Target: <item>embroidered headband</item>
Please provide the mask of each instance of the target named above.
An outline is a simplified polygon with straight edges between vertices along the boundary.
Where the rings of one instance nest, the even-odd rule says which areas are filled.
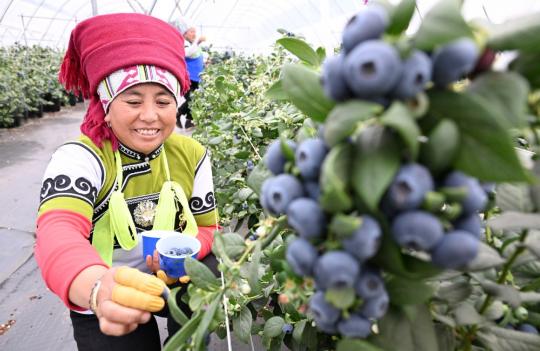
[[[144,83],[157,83],[162,85],[171,92],[175,99],[178,107],[184,100],[181,93],[181,86],[179,82],[173,74],[166,70],[152,65],[135,65],[115,71],[99,83],[97,90],[98,94],[105,113],[107,113],[110,104],[114,98],[127,89],[137,84]]]

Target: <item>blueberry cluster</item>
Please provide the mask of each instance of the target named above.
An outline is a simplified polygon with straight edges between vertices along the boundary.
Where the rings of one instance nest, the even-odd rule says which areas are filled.
[[[432,263],[442,268],[451,269],[461,268],[474,259],[477,255],[482,228],[482,223],[478,213],[486,207],[488,199],[487,192],[478,180],[459,171],[452,171],[438,179],[434,179],[428,169],[419,163],[409,163],[401,166],[389,187],[382,201],[381,207],[383,212],[391,219],[391,228],[392,236],[399,245],[407,249],[427,252],[431,254]],[[431,194],[438,194],[437,203],[433,206],[426,206],[426,199]]]
[[[281,140],[276,140],[270,145],[265,156],[265,163],[274,175],[263,183],[260,199],[264,209],[274,215],[287,214],[288,225],[299,235],[287,247],[286,258],[293,271],[303,277],[313,277],[316,285],[316,292],[310,302],[310,308],[319,329],[324,332],[332,334],[338,333],[351,337],[367,337],[371,332],[371,320],[382,317],[388,308],[389,298],[380,272],[366,263],[378,252],[382,232],[378,222],[368,215],[364,215],[349,235],[340,240],[341,249],[319,250],[316,245],[326,240],[329,218],[319,203],[319,176],[328,148],[321,138],[311,138],[303,141],[297,145],[291,141],[284,142],[294,153],[294,164],[299,174],[298,177],[285,172],[287,161]],[[329,290],[353,289],[358,300],[344,318],[342,310],[330,303],[324,296]]]
[[[339,55],[327,58],[323,64],[322,75],[322,83],[326,95],[337,102],[357,98],[373,101],[385,105],[392,99],[404,100],[413,98],[431,82],[437,87],[445,87],[472,72],[479,58],[479,50],[473,40],[465,37],[450,42],[430,53],[415,49],[400,52],[397,47],[380,39],[389,24],[389,17],[383,6],[372,4],[357,14],[348,22],[342,33],[342,51]]]
[[[167,251],[166,252],[167,255],[175,256],[179,256],[179,257],[183,256],[187,256],[193,254],[193,250],[189,247],[184,247],[186,248],[171,248]]]

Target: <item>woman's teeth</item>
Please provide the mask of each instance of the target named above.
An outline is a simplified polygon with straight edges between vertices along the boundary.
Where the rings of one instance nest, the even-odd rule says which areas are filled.
[[[136,132],[142,135],[154,135],[158,133],[159,129],[136,129]]]

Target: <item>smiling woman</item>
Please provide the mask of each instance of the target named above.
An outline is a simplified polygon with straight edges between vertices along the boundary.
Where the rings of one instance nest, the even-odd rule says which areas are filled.
[[[140,84],[128,89],[122,93],[115,99],[111,103],[107,114],[105,120],[110,126],[116,136],[122,144],[145,154],[149,154],[163,144],[175,128],[176,116],[176,104],[173,95],[164,87],[158,84],[148,83]]]
[[[201,247],[197,258],[213,268],[216,264],[215,258],[210,254],[214,230],[218,229],[210,160],[205,148],[193,139],[173,133],[175,127],[177,106],[182,102],[189,85],[184,58],[183,38],[171,25],[152,17],[136,14],[114,14],[94,17],[79,24],[73,31],[59,76],[66,89],[81,93],[91,102],[81,127],[82,136],[59,147],[53,155],[44,175],[37,226],[37,240],[35,256],[47,285],[69,308],[78,350],[161,350],[160,338],[155,318],[148,312],[156,312],[166,305],[160,294],[166,292],[165,283],[149,274],[159,269],[158,254],[143,256],[140,240],[141,232],[151,230],[166,230],[196,237]],[[168,330],[172,333],[180,327],[169,317]],[[190,314],[189,306],[183,305],[185,313]],[[159,315],[168,316],[167,307]]]

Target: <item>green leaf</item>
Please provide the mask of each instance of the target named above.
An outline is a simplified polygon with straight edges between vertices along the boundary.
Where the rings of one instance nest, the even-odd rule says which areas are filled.
[[[501,300],[506,302],[510,305],[515,308],[519,307],[520,303],[521,303],[521,299],[519,291],[515,288],[509,285],[502,285],[489,281],[485,281],[481,283],[482,287],[487,294],[496,297]]]
[[[475,307],[468,302],[464,302],[457,306],[457,307],[453,312],[454,317],[457,325],[471,325],[478,324],[482,321],[483,317],[476,311]]]
[[[225,243],[223,237],[223,235],[219,234],[214,236],[214,241],[212,246],[212,250],[215,255],[223,260],[224,264],[228,266],[232,266],[233,264],[232,260],[230,258],[227,254],[225,248]]]
[[[496,25],[491,28],[487,46],[498,51],[517,50],[536,53],[540,52],[540,12],[512,19],[504,23]]]
[[[280,138],[280,145],[281,151],[286,160],[293,161],[295,160],[295,150],[286,142],[289,140],[284,137],[282,135]]]
[[[470,296],[473,290],[471,285],[469,282],[463,281],[452,282],[450,281],[442,281],[438,288],[436,289],[434,297],[447,303],[452,305],[465,300]]]
[[[429,134],[427,143],[423,144],[420,151],[420,161],[427,166],[432,172],[437,173],[447,170],[452,164],[459,149],[459,142],[460,138],[458,126],[454,121],[447,119],[442,119]]]
[[[294,325],[293,335],[293,339],[299,343],[301,343],[304,332],[304,330],[306,326],[307,321],[305,318]]]
[[[521,52],[517,58],[510,63],[509,68],[525,77],[531,86],[531,88],[536,89],[540,88],[540,65],[537,64],[540,60],[540,53],[531,53]]]
[[[319,62],[321,62],[322,63],[326,57],[326,49],[323,47],[318,47],[316,50],[316,52],[319,58]]]
[[[402,254],[399,247],[386,229],[383,235],[380,248],[375,258],[377,265],[394,275],[410,279],[422,279],[434,276],[440,273],[440,270],[434,266],[429,262],[420,260],[414,257]]]
[[[491,351],[506,351],[510,350],[515,351],[535,351],[540,349],[540,336],[534,334],[521,332],[504,328],[489,326],[485,326],[478,331],[477,336],[480,341]]]
[[[346,309],[350,307],[354,302],[356,297],[354,289],[352,288],[334,289],[328,289],[325,293],[325,298],[328,302],[334,306],[339,309]]]
[[[405,144],[409,149],[411,158],[415,160],[417,156],[419,147],[418,139],[420,135],[420,131],[413,116],[412,116],[407,108],[400,102],[395,102],[390,107],[380,118],[381,123],[395,130],[399,133]]]
[[[512,211],[525,212],[532,212],[534,208],[531,190],[527,184],[515,183],[503,183],[497,185],[497,195],[495,199],[497,206],[504,212]]]
[[[352,170],[352,184],[356,194],[371,211],[375,211],[381,198],[394,177],[400,165],[400,147],[396,140],[380,126],[373,126],[365,129],[357,140],[357,151],[354,160]]]
[[[191,281],[195,286],[199,287],[204,290],[210,290],[220,287],[219,283],[217,279],[211,270],[204,264],[199,261],[188,256],[185,260],[185,268],[187,275],[189,275]]]
[[[343,339],[338,342],[336,351],[385,351],[380,348],[372,344],[367,341],[358,339]]]
[[[267,320],[264,326],[264,336],[266,337],[273,338],[281,335],[283,331],[282,332],[283,325],[284,327],[285,322],[283,318],[278,316],[275,316]]]
[[[239,314],[232,319],[233,325],[233,330],[235,335],[242,341],[246,343],[249,343],[249,338],[251,334],[251,329],[253,320],[251,312],[247,306],[243,306]]]
[[[184,325],[182,327],[179,331],[170,338],[164,346],[162,351],[176,351],[181,347],[186,344],[188,339],[193,336],[193,334],[197,328],[202,318],[203,314],[202,312],[198,312]]]
[[[180,289],[180,287],[179,287],[172,289],[167,299],[167,302],[169,309],[171,315],[174,319],[179,325],[185,325],[189,319],[185,314],[178,306],[176,302],[176,297]]]
[[[327,211],[333,213],[340,212],[344,212],[351,208],[353,204],[349,194],[350,164],[352,160],[353,146],[349,144],[343,144],[332,148],[325,158],[321,167],[320,185],[321,193],[319,201],[322,207]]]
[[[527,181],[529,177],[523,168],[514,149],[513,143],[508,131],[503,128],[500,123],[501,118],[497,111],[487,105],[477,97],[448,91],[432,91],[430,95],[430,113],[439,118],[448,118],[456,122],[460,131],[460,148],[454,163],[455,167],[481,180],[502,182],[507,181]]]
[[[529,83],[521,76],[512,72],[487,72],[474,79],[469,87],[468,91],[486,100],[485,103],[500,111],[506,122],[505,126],[508,128],[519,128],[527,125],[527,119],[526,115],[529,90]]]
[[[362,222],[362,218],[356,215],[350,214],[351,215],[338,214],[333,216],[330,224],[329,225],[329,229],[332,233],[336,234],[336,239],[342,239],[350,237],[354,231],[361,227]]]
[[[259,240],[255,244],[255,248],[251,257],[251,262],[249,263],[248,274],[247,279],[253,294],[257,294],[261,291],[261,286],[259,276],[259,270],[261,258],[261,244]]]
[[[534,213],[525,213],[519,212],[507,211],[496,217],[490,218],[487,223],[492,229],[497,230],[508,230],[531,229],[540,229],[540,214]]]
[[[416,0],[402,0],[393,10],[390,17],[390,21],[389,25],[386,30],[386,33],[394,35],[398,35],[405,31],[408,27],[415,10]]]
[[[235,152],[234,156],[236,159],[240,159],[244,160],[249,158],[251,156],[251,152],[249,151],[240,151],[236,153]]]
[[[283,84],[282,80],[279,80],[274,83],[271,86],[266,92],[266,97],[273,100],[287,100],[288,96],[285,92],[283,88]]]
[[[246,180],[246,184],[258,194],[260,194],[261,190],[262,184],[266,179],[272,176],[272,173],[265,167],[263,162],[258,162],[249,175]]]
[[[422,281],[407,279],[395,276],[391,278],[385,285],[390,298],[391,303],[395,305],[415,305],[420,304],[428,300],[433,295],[433,288]]]
[[[473,261],[468,263],[464,268],[464,270],[469,272],[476,271],[482,271],[490,268],[499,267],[505,263],[505,259],[501,257],[497,250],[496,250],[489,245],[479,240],[479,249],[477,254]]]
[[[223,291],[214,296],[214,298],[208,307],[205,311],[200,323],[198,326],[194,335],[194,339],[195,349],[200,349],[202,345],[205,335],[208,331],[209,326],[219,308],[223,294]]]
[[[227,233],[221,234],[224,243],[225,253],[231,258],[235,259],[243,253],[246,247],[244,240],[239,234],[235,233]]]
[[[301,60],[310,65],[314,67],[319,67],[320,63],[319,55],[304,41],[300,39],[288,37],[277,40],[277,43],[283,46],[286,50],[290,52]]]
[[[324,127],[324,140],[331,148],[344,140],[355,132],[356,128],[361,122],[373,117],[381,111],[381,106],[377,104],[365,101],[355,100],[352,100],[339,104],[331,111],[326,120]]]
[[[383,318],[378,322],[380,334],[372,339],[374,343],[386,350],[396,350],[396,345],[399,345],[399,351],[431,351],[438,350],[438,346],[433,323],[429,309],[423,305],[411,306],[406,309],[410,313],[405,313],[405,310],[391,307]]]
[[[463,37],[473,37],[472,31],[461,15],[461,0],[441,0],[434,5],[429,12],[425,15],[417,32],[414,38],[414,46],[422,50],[430,51],[440,45],[443,45],[453,40]]]
[[[334,106],[334,103],[325,96],[321,86],[318,74],[305,66],[288,64],[283,67],[282,72],[283,87],[288,96],[290,101],[300,110],[313,119],[320,122],[324,121],[327,115]]]

